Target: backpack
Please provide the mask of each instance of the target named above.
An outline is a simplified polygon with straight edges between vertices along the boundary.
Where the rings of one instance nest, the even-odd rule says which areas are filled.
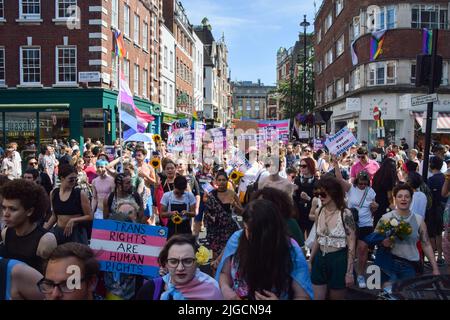
[[[258,175],[255,181],[249,184],[247,187],[244,198],[243,205],[246,205],[251,199],[253,193],[257,192],[259,188],[258,185],[260,178],[264,170],[262,170]]]

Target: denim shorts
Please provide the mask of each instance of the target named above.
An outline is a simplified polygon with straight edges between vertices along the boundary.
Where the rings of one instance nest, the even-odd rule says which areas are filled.
[[[385,269],[382,269],[381,276],[382,283],[389,281],[390,282],[394,282],[399,280],[403,280],[415,277],[417,273],[414,264],[416,263],[412,261],[408,261],[405,259],[403,259],[393,256],[392,262],[391,262],[389,270]]]

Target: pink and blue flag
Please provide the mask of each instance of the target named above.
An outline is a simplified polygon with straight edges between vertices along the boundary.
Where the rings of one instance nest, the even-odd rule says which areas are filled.
[[[432,41],[433,31],[428,29],[424,28],[422,34],[422,50],[423,54],[430,55],[432,54]]]

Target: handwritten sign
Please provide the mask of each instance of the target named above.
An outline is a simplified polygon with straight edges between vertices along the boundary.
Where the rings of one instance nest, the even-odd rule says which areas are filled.
[[[181,120],[177,120],[172,123],[170,128],[171,130],[184,129],[189,129],[190,127],[189,120],[187,119],[179,119]]]
[[[183,128],[185,129],[179,129],[169,132],[168,136],[167,145],[168,151],[173,153],[175,152],[179,152],[184,150],[184,140],[185,134],[189,133],[191,131],[187,128]]]
[[[325,142],[325,145],[328,149],[330,153],[334,155],[339,156],[344,152],[348,150],[352,146],[357,143],[357,140],[350,130],[347,126],[346,126],[334,135],[327,138]]]
[[[90,246],[96,254],[102,271],[127,274],[143,275],[153,277],[159,276],[159,265],[157,261],[159,254],[166,242],[167,232],[167,228],[163,227],[159,227],[142,224],[129,223],[113,220],[101,220],[95,219],[93,222],[93,228]]]

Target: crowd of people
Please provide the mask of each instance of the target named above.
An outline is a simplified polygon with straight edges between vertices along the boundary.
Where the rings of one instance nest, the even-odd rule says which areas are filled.
[[[117,142],[114,156],[110,157],[101,143],[88,140],[81,146],[75,141],[65,144],[59,141],[42,147],[40,153],[27,158],[23,164],[15,142],[9,144],[3,157],[0,178],[1,224],[0,269],[0,299],[123,299],[154,300],[207,299],[212,300],[345,299],[347,287],[365,288],[368,262],[380,266],[384,291],[390,291],[393,282],[421,275],[429,267],[435,276],[450,258],[450,151],[448,146],[434,144],[429,161],[429,174],[423,178],[423,153],[409,147],[405,142],[380,150],[376,148],[369,151],[364,141],[337,156],[329,154],[327,150],[315,150],[307,143],[279,143],[279,154],[261,157],[257,148],[251,147],[245,150],[249,169],[234,178],[236,168],[221,154],[194,162],[191,156],[170,153],[164,141],[159,141],[153,151],[141,143],[130,143],[123,147]],[[160,276],[153,278],[137,275],[102,272],[95,253],[89,248],[93,219],[110,219],[133,223],[164,226],[168,229],[167,242],[159,254]],[[83,274],[81,288],[75,289],[68,285],[67,266],[79,265]],[[401,238],[384,232],[385,222],[406,224],[408,236]],[[210,253],[208,268],[199,263],[198,254],[205,246]]]

